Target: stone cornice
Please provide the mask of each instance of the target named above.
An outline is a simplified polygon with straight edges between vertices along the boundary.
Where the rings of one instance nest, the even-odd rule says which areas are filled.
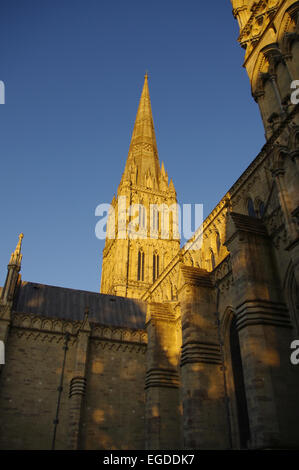
[[[127,352],[125,351],[144,354],[146,353],[146,344],[135,343],[127,342],[103,340],[104,339],[99,339],[99,340],[91,342],[92,347],[96,350],[107,350],[116,352],[118,351]]]
[[[84,326],[84,322],[72,321],[66,321],[54,318],[47,318],[36,315],[18,313],[14,313],[12,321],[12,327],[20,330],[24,330],[31,332],[35,335],[46,334],[52,342],[55,338],[62,338],[67,332],[71,335],[75,341],[83,326]],[[146,346],[147,342],[147,335],[145,330],[137,330],[126,328],[120,328],[102,325],[94,324],[90,321],[91,335],[91,339],[97,340],[101,340],[118,343]]]
[[[91,339],[101,339],[110,340],[114,342],[129,343],[139,344],[146,345],[147,343],[147,335],[145,330],[133,330],[126,328],[117,328],[106,326],[93,326],[92,331]]]

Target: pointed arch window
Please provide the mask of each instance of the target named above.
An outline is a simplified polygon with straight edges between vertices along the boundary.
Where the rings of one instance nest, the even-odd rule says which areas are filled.
[[[256,217],[256,214],[253,202],[251,198],[248,198],[247,205],[248,215],[251,217]]]
[[[139,224],[140,228],[146,228],[146,210],[142,202],[139,207]]]
[[[159,255],[156,253],[154,253],[153,256],[153,283],[159,276]]]
[[[216,266],[215,257],[213,250],[212,249],[210,250],[211,264],[212,270],[214,270]]]
[[[218,231],[216,231],[216,243],[217,253],[219,254],[221,247],[221,242],[220,235]]]
[[[144,253],[142,249],[141,248],[138,252],[138,261],[137,276],[137,280],[140,281],[144,281]]]
[[[152,215],[152,225],[153,231],[158,232],[159,228],[159,213],[158,209],[154,204]]]
[[[263,218],[265,211],[265,205],[263,201],[259,201],[258,206],[259,214],[260,218]]]

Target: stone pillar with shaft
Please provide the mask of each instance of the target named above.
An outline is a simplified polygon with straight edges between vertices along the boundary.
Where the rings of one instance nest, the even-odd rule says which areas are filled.
[[[89,341],[91,329],[88,319],[88,309],[86,309],[83,322],[78,333],[75,356],[75,364],[73,376],[70,382],[69,401],[69,450],[75,450],[79,449],[80,443],[80,430],[82,411],[83,400],[86,392],[86,369]]]
[[[145,385],[146,395],[146,449],[156,450],[163,449],[174,449],[181,448],[180,417],[180,404],[178,362],[180,347],[180,339],[177,316],[171,304],[152,303],[148,305],[146,326],[148,337],[147,360],[147,368]]]
[[[291,325],[287,309],[283,298],[271,241],[261,220],[236,213],[231,213],[228,217],[226,243],[227,248],[230,252],[234,282],[233,291],[233,306],[235,311],[240,344],[250,430],[250,438],[249,447],[257,449],[298,447],[298,435],[296,428],[299,417],[299,407],[297,402],[298,380],[298,374],[290,364]]]
[[[216,309],[216,292],[208,272],[201,269],[182,265],[181,270],[181,278],[179,296],[182,318],[182,339],[181,372],[183,415],[184,449],[224,449],[229,448],[229,434],[225,403],[225,391],[223,377],[221,354],[215,313]]]

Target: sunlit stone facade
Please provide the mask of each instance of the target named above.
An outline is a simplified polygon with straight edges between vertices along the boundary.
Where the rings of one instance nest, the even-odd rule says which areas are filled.
[[[299,1],[233,0],[233,13],[240,26],[239,42],[245,50],[245,62],[254,98],[259,106],[265,129],[266,142],[260,152],[209,215],[192,239],[182,249],[173,235],[163,240],[160,225],[154,238],[134,239],[126,238],[107,239],[103,257],[101,294],[59,288],[20,281],[21,239],[10,260],[6,282],[1,295],[0,320],[0,338],[6,345],[6,364],[2,366],[0,378],[0,448],[51,448],[59,393],[57,389],[62,378],[64,382],[60,403],[55,448],[84,449],[248,449],[298,448],[299,390],[299,366],[290,364],[291,342],[299,336],[299,127],[298,106],[291,98],[291,82],[299,78]],[[131,203],[142,204],[148,209],[150,204],[176,203],[176,195],[173,183],[169,183],[164,166],[159,163],[146,76],[124,173],[116,197],[111,201],[117,215],[120,198],[126,196],[126,209]],[[159,270],[154,272],[154,254],[159,255]],[[125,221],[125,225],[131,222],[126,210]],[[141,230],[149,230],[140,220]]]

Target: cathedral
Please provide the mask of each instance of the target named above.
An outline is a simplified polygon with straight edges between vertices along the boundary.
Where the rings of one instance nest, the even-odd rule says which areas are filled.
[[[5,285],[0,291],[0,340],[5,344],[5,364],[0,366],[0,449],[104,449],[108,450],[227,449],[298,449],[299,391],[299,367],[291,362],[291,343],[299,337],[299,109],[293,85],[299,77],[299,2],[291,0],[232,0],[233,14],[240,27],[239,43],[245,52],[244,65],[248,73],[253,97],[259,108],[265,131],[265,144],[259,153],[184,246],[180,247],[175,187],[158,155],[147,76],[144,82],[125,168],[116,194],[112,200],[103,259],[100,293],[90,292],[39,284],[21,279],[22,233],[9,261]],[[138,237],[133,237],[128,228],[134,215],[128,208],[138,208]],[[164,208],[170,208],[167,219],[162,216]],[[165,220],[171,221],[168,235]]]

